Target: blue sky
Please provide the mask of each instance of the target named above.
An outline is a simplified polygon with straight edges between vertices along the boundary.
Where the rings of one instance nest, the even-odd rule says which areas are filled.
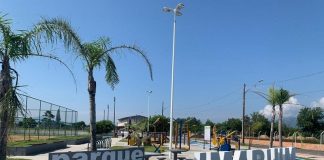
[[[324,1],[318,0],[309,1],[305,0],[275,0],[267,1],[251,0],[241,1],[231,0],[223,1],[207,0],[203,1],[153,0],[132,0],[114,1],[110,0],[76,1],[41,1],[31,0],[27,1],[7,0],[2,0],[0,7],[1,13],[8,13],[7,17],[11,18],[15,29],[28,29],[42,18],[62,17],[69,21],[78,32],[83,41],[92,41],[101,36],[109,36],[114,45],[125,44],[136,44],[146,51],[153,65],[154,81],[150,81],[148,71],[142,59],[127,52],[114,57],[116,61],[121,81],[114,91],[104,82],[104,72],[97,69],[95,76],[97,83],[97,120],[102,119],[104,110],[109,103],[112,107],[113,96],[117,97],[116,112],[117,118],[135,114],[147,115],[147,90],[152,90],[150,109],[152,114],[160,114],[162,102],[165,101],[166,113],[169,115],[171,67],[172,35],[172,16],[162,12],[162,6],[174,7],[179,2],[184,2],[183,16],[177,18],[176,60],[175,73],[175,88],[174,105],[175,117],[196,116],[204,121],[209,118],[215,121],[222,121],[232,117],[239,117],[241,113],[243,83],[247,84],[249,89],[264,91],[276,80],[275,86],[286,88],[297,95],[298,102],[307,105],[317,101],[324,96],[323,86],[324,74],[319,74],[309,77],[281,82],[279,81],[323,71],[324,51]],[[57,63],[42,59],[34,58],[14,65],[20,74],[20,84],[28,85],[22,89],[28,94],[35,97],[73,108],[79,111],[79,120],[88,121],[89,107],[87,88],[87,76],[81,62],[74,59],[71,53],[66,53],[59,44],[48,50],[59,56],[68,63],[76,76],[77,82],[77,92],[71,77],[66,69]],[[266,106],[265,100],[249,91],[247,97],[247,112],[260,111]],[[260,80],[264,80],[263,84],[253,85]]]

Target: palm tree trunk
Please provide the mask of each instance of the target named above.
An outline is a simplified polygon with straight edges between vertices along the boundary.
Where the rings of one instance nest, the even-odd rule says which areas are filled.
[[[88,75],[88,89],[90,104],[90,149],[91,151],[95,151],[97,150],[96,145],[96,109],[95,102],[96,86],[96,82],[93,77],[93,71],[91,70],[89,70]]]
[[[0,122],[0,160],[6,160],[6,156],[7,142],[9,125],[8,108],[7,104],[4,103],[6,94],[9,90],[12,84],[11,85],[10,69],[9,58],[8,56],[4,56],[3,59],[2,68],[0,76]]]
[[[281,148],[283,146],[282,137],[282,120],[283,116],[282,105],[280,105],[279,108],[279,121],[278,126],[279,138],[279,142]]]
[[[271,125],[270,136],[270,141],[269,148],[272,148],[273,146],[274,133],[274,129],[275,117],[275,106],[273,106],[272,111]]]

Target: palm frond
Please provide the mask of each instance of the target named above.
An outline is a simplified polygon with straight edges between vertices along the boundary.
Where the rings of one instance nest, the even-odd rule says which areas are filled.
[[[115,86],[115,85],[119,83],[119,78],[116,67],[113,60],[110,56],[108,56],[106,62],[106,72],[105,77],[106,81],[112,88],[113,90]]]
[[[96,40],[95,42],[87,43],[83,44],[84,50],[85,54],[86,52],[86,57],[84,57],[88,62],[88,67],[94,69],[92,68],[100,67],[100,66],[104,59],[104,51],[102,44],[99,43],[98,44]]]
[[[61,60],[57,57],[51,54],[37,54],[29,53],[28,56],[32,56],[46,58],[57,61],[58,62],[64,66],[69,72],[71,75],[73,79],[74,85],[75,83],[76,90],[77,92],[77,85],[75,76],[72,71],[68,66],[68,65]],[[17,56],[20,56],[18,53]]]
[[[45,42],[53,44],[58,42],[56,41],[58,40],[62,40],[66,49],[71,49],[77,53],[83,54],[85,52],[83,52],[81,40],[74,30],[70,23],[65,20],[60,18],[56,18],[48,19],[43,18],[40,22],[35,25],[31,31],[27,33],[27,37],[31,38],[31,41],[33,41],[34,45],[37,49],[35,50],[41,50],[40,46],[41,40],[45,40]]]
[[[121,46],[112,47],[108,49],[105,53],[110,54],[115,52],[119,50],[123,50],[125,49],[131,51],[131,53],[135,53],[140,55],[145,61],[149,70],[149,72],[151,80],[153,80],[153,77],[152,66],[144,51],[139,48],[139,47],[135,45],[131,46],[127,45],[119,45]]]
[[[276,100],[279,105],[281,105],[287,102],[292,95],[290,95],[289,91],[282,88],[281,88],[276,95]]]
[[[17,112],[20,112],[23,116],[25,113],[25,111],[22,102],[21,104],[21,100],[18,95],[16,91],[17,88],[15,87],[10,87],[2,99],[0,99],[0,107],[1,109],[0,116],[7,116],[9,124],[11,125],[14,123]],[[7,115],[4,115],[5,114]]]

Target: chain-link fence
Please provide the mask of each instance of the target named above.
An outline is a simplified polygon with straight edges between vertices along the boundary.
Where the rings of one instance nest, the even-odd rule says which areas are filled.
[[[62,106],[56,104],[25,95],[19,94],[24,107],[23,114],[21,111],[17,111],[14,126],[10,131],[10,135],[23,135],[24,140],[31,136],[36,137],[40,140],[40,137],[63,136],[74,136],[78,135],[80,130],[83,130],[85,126],[79,123],[77,123],[78,119],[78,112],[69,108]]]

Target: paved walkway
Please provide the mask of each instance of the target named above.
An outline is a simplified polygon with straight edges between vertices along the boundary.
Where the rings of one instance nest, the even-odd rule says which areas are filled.
[[[178,157],[185,157],[188,159],[194,159],[194,152],[203,151],[209,151],[209,149],[207,145],[205,150],[204,148],[203,150],[203,146],[199,145],[191,145],[191,150],[187,152],[183,152],[182,154],[178,154]],[[53,153],[62,152],[67,152],[72,151],[70,152],[82,151],[86,151],[88,146],[88,144],[84,144],[80,145],[68,145],[68,147],[64,149],[54,151]],[[44,153],[46,154],[40,154],[32,156],[15,156],[12,158],[21,158],[35,160],[48,160],[48,153]],[[324,158],[324,156],[317,155],[305,153],[297,153],[297,156],[300,157],[307,158],[315,160],[323,160]],[[112,146],[124,146],[128,144],[125,142],[118,142],[122,139],[120,138],[112,138]],[[168,157],[169,152],[164,152],[162,156],[158,156],[161,157],[169,158]],[[157,157],[151,157],[150,160],[156,160]],[[259,149],[255,147],[254,147],[251,149]],[[167,147],[167,144],[164,146]]]

